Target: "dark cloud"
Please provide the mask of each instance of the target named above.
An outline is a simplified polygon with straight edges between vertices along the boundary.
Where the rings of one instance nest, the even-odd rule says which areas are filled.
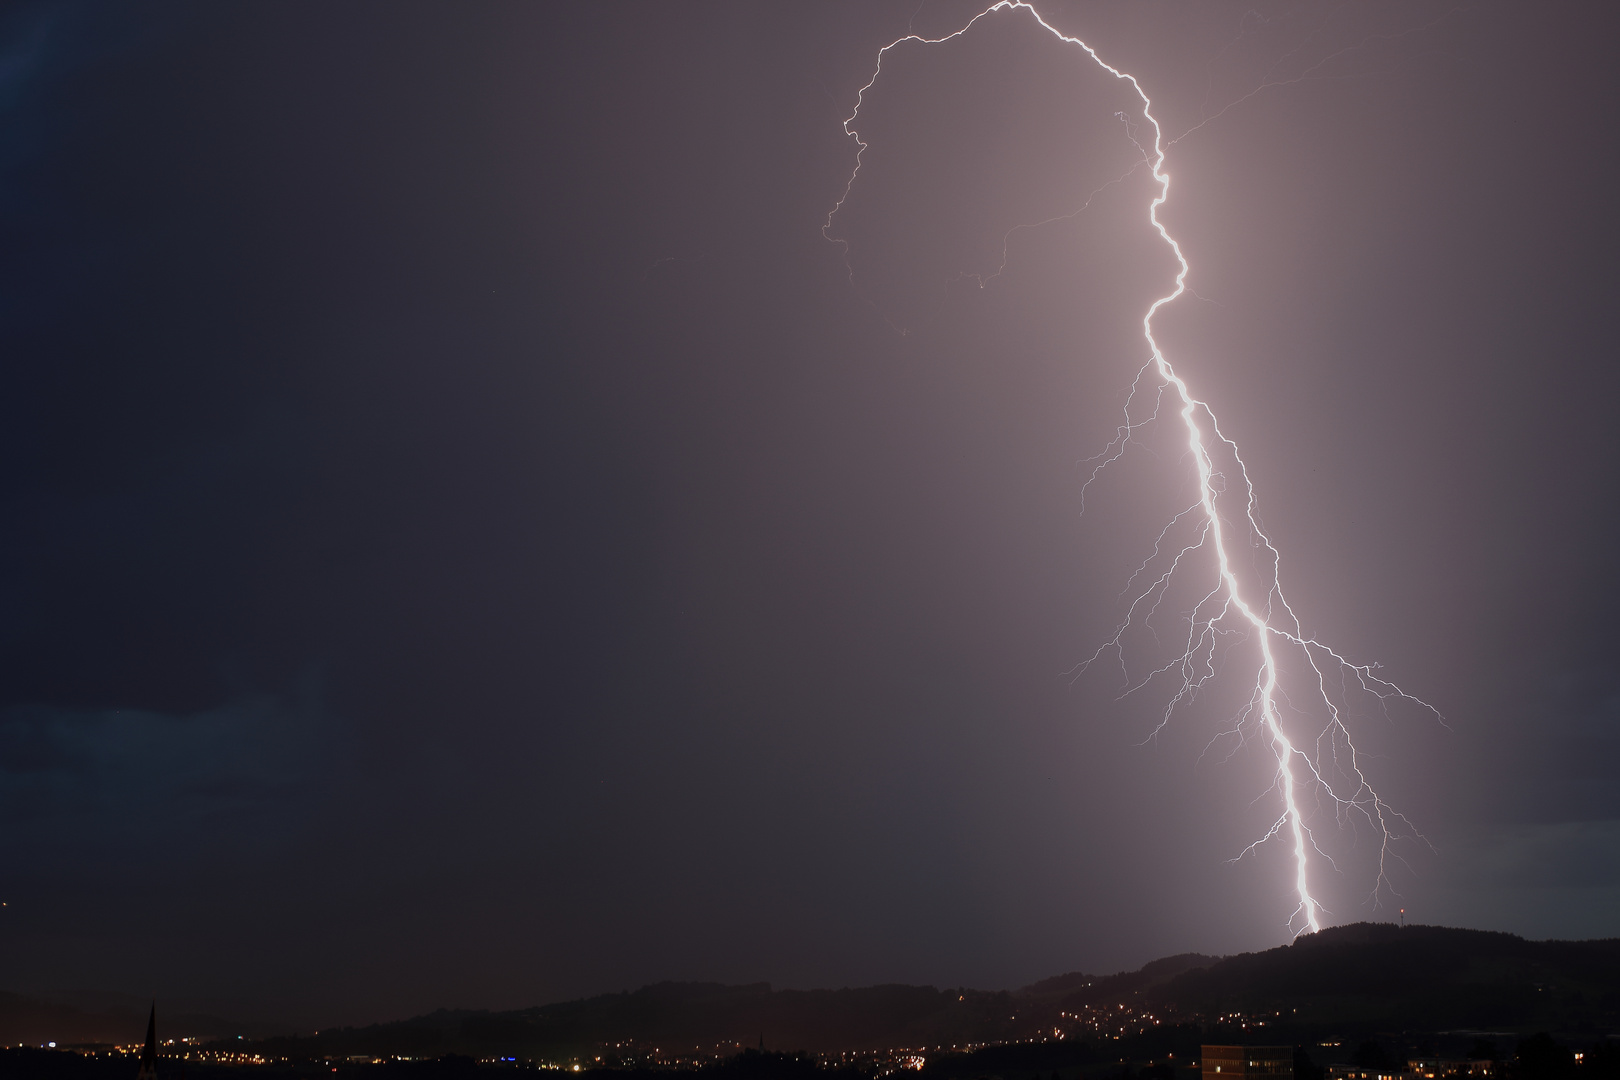
[[[322,775],[342,752],[331,730],[313,706],[256,699],[181,717],[133,710],[68,712],[40,707],[13,707],[0,718],[0,771],[6,776],[3,813],[17,852],[38,860],[63,851],[128,873],[166,862],[162,852],[187,853],[201,836],[224,837],[238,847],[295,830],[324,785]]]

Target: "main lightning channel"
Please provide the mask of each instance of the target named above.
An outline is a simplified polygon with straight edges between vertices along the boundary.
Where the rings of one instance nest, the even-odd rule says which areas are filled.
[[[912,32],[884,46],[842,129],[857,143],[856,161],[843,190],[821,229],[825,238],[842,246],[853,283],[848,242],[832,235],[833,222],[854,189],[868,145],[856,127],[866,95],[882,75],[884,60],[892,50],[909,43],[934,45],[960,38],[981,20],[1000,12],[1025,11],[1041,28],[1066,45],[1077,47],[1102,69],[1133,88],[1153,133],[1151,148],[1141,147],[1158,192],[1149,205],[1148,220],[1175,257],[1178,268],[1172,290],[1150,303],[1141,323],[1150,358],[1145,364],[1174,395],[1196,473],[1197,502],[1167,526],[1159,541],[1193,509],[1202,513],[1198,538],[1184,546],[1161,575],[1132,603],[1115,636],[1079,668],[1083,670],[1111,650],[1123,656],[1123,638],[1144,603],[1155,607],[1186,556],[1205,547],[1213,554],[1216,583],[1191,612],[1186,652],[1137,686],[1174,668],[1182,679],[1162,720],[1214,676],[1215,644],[1233,622],[1246,627],[1257,648],[1254,691],[1238,723],[1256,715],[1277,762],[1276,785],[1282,809],[1271,829],[1243,852],[1285,835],[1291,847],[1297,905],[1289,921],[1300,933],[1320,930],[1324,909],[1311,890],[1310,852],[1317,849],[1301,807],[1301,788],[1309,784],[1335,805],[1340,820],[1356,814],[1372,826],[1380,844],[1373,902],[1387,886],[1392,843],[1403,835],[1423,839],[1371,787],[1361,769],[1359,756],[1328,686],[1328,669],[1350,675],[1360,689],[1386,702],[1397,697],[1433,709],[1375,674],[1373,665],[1355,664],[1306,634],[1280,588],[1280,555],[1260,525],[1247,468],[1232,441],[1223,434],[1209,405],[1195,396],[1167,358],[1153,332],[1157,312],[1186,293],[1190,267],[1181,247],[1160,220],[1159,211],[1169,198],[1170,176],[1164,170],[1166,143],[1150,99],[1136,77],[1109,64],[1085,41],[1056,29],[1028,0],[998,0],[950,34],[929,38]],[[1302,655],[1329,719],[1310,754],[1296,745],[1285,731],[1279,704],[1279,647],[1292,647]],[[1227,526],[1218,507],[1218,480],[1224,480],[1212,448],[1219,447],[1235,464],[1243,500],[1243,523],[1271,563],[1271,581],[1247,590],[1231,558]],[[1134,432],[1145,423],[1133,420],[1127,403],[1126,421],[1090,479],[1120,457]],[[1347,778],[1350,790],[1334,783],[1322,759],[1329,753],[1334,774]]]

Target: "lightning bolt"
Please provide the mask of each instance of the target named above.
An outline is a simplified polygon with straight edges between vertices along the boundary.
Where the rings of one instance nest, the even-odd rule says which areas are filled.
[[[1131,684],[1127,694],[1167,678],[1174,688],[1155,735],[1216,676],[1223,644],[1252,644],[1253,689],[1229,732],[1243,741],[1251,731],[1263,736],[1276,760],[1277,818],[1238,858],[1279,837],[1292,849],[1295,906],[1288,923],[1294,933],[1318,931],[1326,910],[1312,891],[1312,852],[1322,856],[1303,808],[1310,793],[1333,808],[1338,825],[1366,822],[1379,844],[1372,903],[1391,885],[1387,874],[1397,840],[1424,838],[1371,787],[1330,682],[1336,677],[1343,698],[1354,688],[1387,703],[1398,698],[1438,712],[1377,674],[1378,665],[1357,664],[1306,633],[1280,585],[1280,554],[1259,522],[1253,484],[1236,444],[1223,433],[1210,405],[1196,396],[1165,355],[1154,333],[1154,316],[1189,291],[1186,280],[1191,269],[1181,247],[1160,220],[1159,211],[1169,198],[1171,176],[1164,170],[1167,143],[1149,97],[1136,77],[1105,62],[1091,45],[1054,27],[1028,0],[998,0],[951,33],[933,38],[911,32],[884,46],[842,129],[857,145],[854,168],[822,227],[823,236],[842,247],[853,284],[848,242],[832,233],[834,221],[856,184],[868,144],[856,128],[866,96],[882,75],[884,58],[908,44],[934,45],[960,38],[982,20],[1001,12],[1023,13],[1065,45],[1075,47],[1114,78],[1128,84],[1140,101],[1144,128],[1127,130],[1158,189],[1148,208],[1148,221],[1177,261],[1173,289],[1149,304],[1141,323],[1148,356],[1134,382],[1113,440],[1098,457],[1080,497],[1107,467],[1120,459],[1141,428],[1158,421],[1167,396],[1185,431],[1186,449],[1194,465],[1194,500],[1163,527],[1151,553],[1127,584],[1127,594],[1142,579],[1149,583],[1131,601],[1113,637],[1077,668],[1077,675],[1112,653],[1124,668],[1124,637],[1135,627],[1148,624],[1177,576],[1192,573],[1201,555],[1207,588],[1187,617],[1185,642],[1180,656]],[[1293,706],[1282,685],[1284,655],[1295,661],[1323,725],[1309,743],[1296,743],[1285,728],[1284,712],[1309,715]],[[1233,556],[1233,544],[1246,539],[1259,558],[1254,580],[1245,581]],[[1136,404],[1150,378],[1156,385],[1152,413],[1139,418]],[[1049,221],[1073,218],[1099,193],[1094,191],[1078,210]],[[1151,144],[1135,138],[1150,128]]]

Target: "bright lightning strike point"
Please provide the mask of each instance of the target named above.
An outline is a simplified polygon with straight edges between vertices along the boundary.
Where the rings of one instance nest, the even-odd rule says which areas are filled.
[[[1202,572],[1209,587],[1188,616],[1186,646],[1181,655],[1131,687],[1134,691],[1166,675],[1175,686],[1158,731],[1177,708],[1215,678],[1219,640],[1236,633],[1253,644],[1254,685],[1233,731],[1240,736],[1253,729],[1264,736],[1276,761],[1275,787],[1280,805],[1276,821],[1238,857],[1273,839],[1284,838],[1292,852],[1295,905],[1288,925],[1298,933],[1319,931],[1325,911],[1312,890],[1312,851],[1319,852],[1302,808],[1306,788],[1332,804],[1340,824],[1357,815],[1371,826],[1379,842],[1377,877],[1370,896],[1374,903],[1390,884],[1387,875],[1394,842],[1403,837],[1423,838],[1371,788],[1329,683],[1328,672],[1383,701],[1398,697],[1435,710],[1375,674],[1373,665],[1358,665],[1306,634],[1280,588],[1280,555],[1259,523],[1253,486],[1235,443],[1223,434],[1209,405],[1195,396],[1164,354],[1154,334],[1154,318],[1162,308],[1186,294],[1190,266],[1180,246],[1160,220],[1159,211],[1169,198],[1171,176],[1165,171],[1166,141],[1149,97],[1135,77],[1105,62],[1087,42],[1056,29],[1028,0],[998,0],[951,33],[931,39],[911,32],[883,47],[842,128],[857,144],[855,166],[822,228],[823,235],[849,253],[849,244],[832,235],[833,221],[853,191],[867,146],[856,126],[867,93],[882,75],[884,57],[901,45],[935,45],[961,37],[983,18],[1002,12],[1025,12],[1038,26],[1132,88],[1152,133],[1151,147],[1138,143],[1158,190],[1148,209],[1148,221],[1175,257],[1178,268],[1171,291],[1149,304],[1141,323],[1148,356],[1125,407],[1125,421],[1099,459],[1086,486],[1125,452],[1137,431],[1159,419],[1157,404],[1150,417],[1138,421],[1131,411],[1145,373],[1157,378],[1159,401],[1170,390],[1194,466],[1194,503],[1165,526],[1152,553],[1131,580],[1146,576],[1152,583],[1133,599],[1113,638],[1081,665],[1080,672],[1112,652],[1124,663],[1123,639],[1128,630],[1153,614],[1175,576]],[[1302,670],[1325,721],[1307,749],[1291,740],[1284,723],[1281,655],[1284,651],[1303,661]],[[1233,526],[1263,554],[1271,569],[1246,582],[1231,555]],[[1168,556],[1164,541],[1179,528],[1191,536]]]

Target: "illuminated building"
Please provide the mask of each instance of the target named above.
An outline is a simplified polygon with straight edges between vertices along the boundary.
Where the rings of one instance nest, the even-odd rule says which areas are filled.
[[[1201,1048],[1202,1080],[1225,1080],[1229,1077],[1245,1078],[1264,1078],[1268,1080],[1293,1080],[1293,1048],[1289,1046],[1228,1046],[1206,1045]]]
[[[1444,1080],[1448,1078],[1461,1078],[1465,1080],[1490,1080],[1495,1074],[1492,1061],[1484,1060],[1456,1060],[1410,1059],[1404,1071],[1380,1070],[1351,1065],[1328,1065],[1326,1069],[1327,1080]]]
[[[1492,1062],[1488,1060],[1452,1060],[1412,1059],[1407,1062],[1407,1074],[1415,1080],[1440,1080],[1445,1077],[1460,1077],[1487,1080],[1494,1075]]]

